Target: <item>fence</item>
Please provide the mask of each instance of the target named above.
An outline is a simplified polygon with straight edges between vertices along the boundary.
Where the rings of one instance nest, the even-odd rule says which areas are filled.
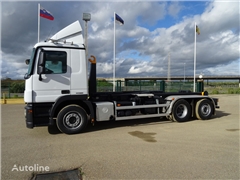
[[[116,81],[115,83],[116,85],[115,90],[116,92],[127,91],[157,91],[170,92],[189,91],[193,91],[193,82],[187,82],[173,81],[169,82],[165,81]],[[197,82],[196,85],[196,91],[199,92],[203,91],[203,90],[207,91],[211,94],[240,94],[240,89],[238,86],[238,84],[234,85],[224,85],[210,86],[201,82]],[[20,98],[24,96],[24,93],[10,93],[11,85],[8,86],[2,86],[1,89],[1,98],[3,98],[3,93],[6,98]],[[113,83],[111,82],[106,83],[106,82],[102,83],[99,81],[97,81],[97,92],[112,92],[113,90]]]
[[[116,81],[115,91],[117,92],[128,91],[155,91],[170,92],[189,91],[193,91],[193,83],[191,82],[170,82],[160,81],[156,82],[146,81],[136,81],[132,82],[126,81],[128,82],[122,81]],[[111,82],[108,86],[101,86],[99,82],[97,84],[97,92],[112,92],[113,90],[113,86]],[[196,82],[196,91],[199,92],[203,91],[203,84],[202,82],[198,82],[197,84]]]

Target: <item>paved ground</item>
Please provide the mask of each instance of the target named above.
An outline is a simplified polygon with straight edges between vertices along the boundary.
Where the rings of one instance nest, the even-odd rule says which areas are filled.
[[[24,99],[22,98],[13,98],[9,99],[1,99],[1,104],[24,104]]]
[[[240,95],[218,95],[220,108],[217,112],[217,115],[211,120],[205,121],[195,120],[184,123],[174,123],[164,120],[154,119],[150,120],[139,120],[111,123],[101,123],[94,127],[88,127],[87,132],[75,135],[67,135],[59,133],[49,135],[47,127],[36,128],[32,130],[25,128],[23,104],[7,104],[1,105],[2,109],[2,132],[1,163],[2,161],[1,174],[3,180],[18,180],[29,179],[32,175],[32,170],[40,167],[47,168],[51,171],[57,171],[70,169],[81,168],[84,174],[86,179],[240,179],[239,150],[239,107]]]

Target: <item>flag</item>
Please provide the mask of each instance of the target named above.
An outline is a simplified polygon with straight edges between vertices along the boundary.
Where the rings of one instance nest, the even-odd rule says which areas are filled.
[[[200,34],[200,30],[196,24],[196,31],[199,36]]]
[[[123,25],[124,23],[123,19],[122,19],[119,15],[115,14],[115,18],[118,23],[120,23],[120,25]]]
[[[48,11],[45,9],[41,7],[40,10],[40,16],[42,17],[50,20],[54,20],[54,18],[52,14]]]

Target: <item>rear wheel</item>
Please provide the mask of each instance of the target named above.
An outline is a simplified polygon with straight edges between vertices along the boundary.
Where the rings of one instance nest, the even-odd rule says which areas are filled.
[[[70,105],[65,107],[58,113],[57,120],[57,126],[61,132],[68,134],[74,134],[82,132],[85,127],[86,127],[88,122],[87,119],[87,115],[84,109],[81,107],[77,105]]]
[[[196,113],[196,117],[201,120],[203,120],[210,119],[213,113],[213,104],[210,100],[206,99],[201,99],[203,100],[199,100],[196,104],[195,113]]]
[[[172,113],[170,117],[170,118],[172,121],[183,122],[188,121],[191,115],[191,109],[190,105],[186,100],[182,99],[180,100],[178,100],[173,106]]]

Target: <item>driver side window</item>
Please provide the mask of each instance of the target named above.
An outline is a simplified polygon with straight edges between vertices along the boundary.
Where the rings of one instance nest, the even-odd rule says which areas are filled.
[[[44,54],[44,74],[61,74],[66,73],[67,69],[67,53],[62,51],[45,51]]]

